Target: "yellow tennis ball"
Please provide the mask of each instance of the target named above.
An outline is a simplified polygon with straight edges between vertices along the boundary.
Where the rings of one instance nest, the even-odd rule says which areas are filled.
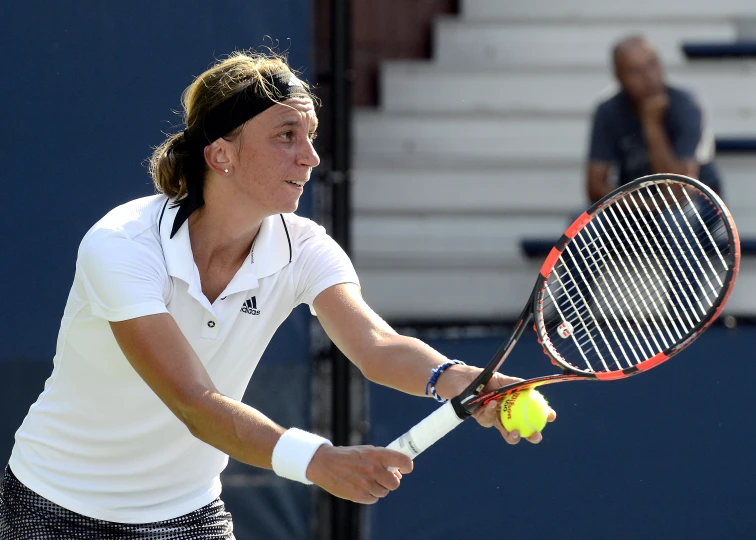
[[[508,395],[501,404],[500,415],[502,425],[509,431],[517,430],[522,438],[526,438],[537,432],[542,431],[546,425],[550,409],[547,401],[541,393],[534,389],[517,391]]]

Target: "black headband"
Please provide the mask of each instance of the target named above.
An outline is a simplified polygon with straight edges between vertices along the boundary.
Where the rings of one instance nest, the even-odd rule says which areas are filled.
[[[190,132],[187,128],[183,131],[184,143],[188,146],[190,159],[198,161],[192,169],[190,175],[187,196],[175,203],[179,208],[174,220],[171,233],[171,239],[193,211],[204,205],[203,188],[202,167],[199,161],[202,149],[277,103],[293,98],[310,98],[309,94],[302,83],[290,71],[280,71],[271,74],[268,78],[268,92],[262,96],[257,93],[257,84],[251,84],[210,110],[200,124]]]
[[[209,111],[198,127],[191,130],[184,130],[184,138],[194,147],[203,148],[279,102],[295,97],[306,98],[310,97],[302,83],[290,71],[280,71],[270,74],[268,81],[268,92],[264,95],[259,95],[258,84],[252,84],[238,92]]]

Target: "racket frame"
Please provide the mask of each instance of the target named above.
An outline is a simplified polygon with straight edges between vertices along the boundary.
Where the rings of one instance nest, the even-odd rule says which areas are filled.
[[[659,365],[687,347],[719,316],[731,293],[736,279],[740,260],[739,236],[730,212],[716,193],[703,183],[683,175],[671,174],[654,174],[639,178],[616,189],[595,203],[579,216],[566,230],[547,256],[542,265],[531,295],[510,336],[475,380],[460,394],[451,400],[453,408],[460,418],[469,417],[481,406],[519,390],[533,388],[543,385],[576,380],[614,380],[623,379],[648,370]],[[578,369],[564,361],[555,350],[551,350],[550,339],[541,325],[533,324],[540,346],[553,364],[563,372],[515,383],[481,394],[482,390],[502,365],[530,322],[537,317],[540,309],[541,291],[566,247],[593,218],[603,212],[604,207],[628,194],[653,185],[665,179],[692,186],[713,201],[723,215],[723,222],[733,250],[733,263],[729,267],[723,280],[727,285],[720,292],[705,316],[680,340],[665,350],[633,366],[618,371],[593,373]]]
[[[719,197],[703,183],[685,176],[674,174],[655,174],[637,179],[616,189],[592,205],[571,224],[549,253],[542,265],[532,292],[509,337],[499,348],[488,364],[466,389],[443,405],[386,447],[399,451],[412,458],[418,455],[470,416],[481,406],[493,400],[501,400],[506,395],[522,389],[534,388],[542,385],[581,380],[590,381],[603,381],[623,379],[648,370],[659,365],[691,344],[720,314],[733,288],[739,267],[740,257],[739,237],[731,214]],[[727,271],[723,287],[705,316],[677,343],[648,359],[628,368],[611,372],[588,372],[575,368],[549,349],[550,339],[538,324],[532,325],[544,352],[562,373],[516,382],[482,394],[481,392],[504,362],[530,323],[539,314],[541,292],[565,248],[592,219],[603,211],[603,207],[629,193],[656,183],[664,178],[693,186],[714,202],[723,216],[723,222],[733,250],[733,260]]]

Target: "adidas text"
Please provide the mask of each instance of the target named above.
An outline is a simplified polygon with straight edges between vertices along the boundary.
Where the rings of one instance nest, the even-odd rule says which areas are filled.
[[[261,311],[257,309],[256,297],[251,298],[246,300],[242,307],[240,311],[247,314],[254,315],[259,315]]]

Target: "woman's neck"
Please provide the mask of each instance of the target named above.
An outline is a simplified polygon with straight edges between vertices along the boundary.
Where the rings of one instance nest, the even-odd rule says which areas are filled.
[[[199,266],[200,262],[213,260],[224,265],[240,264],[249,253],[253,242],[262,224],[262,220],[237,219],[232,213],[206,205],[193,212],[188,221],[191,245],[195,261]]]

